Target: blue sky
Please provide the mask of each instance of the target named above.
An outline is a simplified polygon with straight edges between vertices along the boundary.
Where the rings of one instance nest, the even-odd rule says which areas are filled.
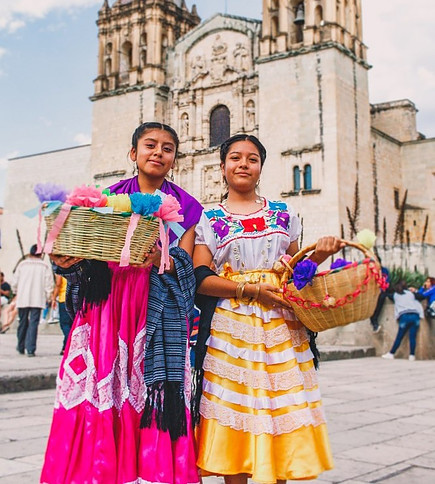
[[[92,81],[96,76],[97,44],[97,28],[95,22],[103,0],[0,0],[0,207],[2,203],[2,186],[7,158],[37,153],[84,144],[90,141],[92,104],[88,98],[93,92]],[[368,60],[373,66],[369,74],[370,102],[378,102],[406,98],[411,99],[419,108],[418,129],[428,137],[435,136],[435,57],[433,53],[435,8],[432,0],[362,0],[363,10],[364,42],[369,46]],[[219,11],[256,18],[261,18],[262,0],[186,0],[188,7],[196,3],[199,15],[204,19]]]

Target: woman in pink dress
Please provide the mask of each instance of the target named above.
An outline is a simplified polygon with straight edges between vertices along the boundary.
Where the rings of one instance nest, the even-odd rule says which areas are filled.
[[[176,233],[170,232],[170,265],[161,276],[157,273],[162,253],[155,247],[142,265],[122,267],[115,263],[88,261],[66,256],[52,256],[58,271],[68,279],[67,308],[76,316],[59,372],[53,420],[41,477],[41,483],[58,484],[120,484],[149,482],[183,484],[198,482],[194,442],[188,407],[190,399],[190,379],[188,333],[193,311],[193,293],[195,289],[191,256],[193,250],[195,226],[201,215],[202,207],[196,200],[179,187],[165,179],[175,162],[179,139],[173,128],[159,123],[145,123],[138,127],[133,135],[130,157],[137,165],[138,175],[110,187],[112,193],[153,193],[157,189],[176,198],[180,202],[183,219]]]

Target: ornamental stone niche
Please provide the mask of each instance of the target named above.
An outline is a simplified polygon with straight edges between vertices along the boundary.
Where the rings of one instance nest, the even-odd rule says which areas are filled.
[[[213,203],[220,202],[222,194],[222,178],[220,166],[219,164],[204,166],[202,172],[201,203]]]

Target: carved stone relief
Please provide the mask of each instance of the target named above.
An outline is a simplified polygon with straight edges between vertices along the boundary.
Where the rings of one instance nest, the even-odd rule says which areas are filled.
[[[250,130],[254,129],[256,123],[256,119],[255,104],[252,100],[249,100],[246,104],[246,130]]]
[[[189,136],[189,117],[187,113],[183,113],[181,117],[181,121],[180,132],[182,138],[185,138]]]
[[[248,71],[249,65],[249,52],[246,46],[241,43],[236,43],[236,47],[233,51],[234,63],[234,67],[237,72],[243,72]]]
[[[227,44],[221,40],[220,35],[216,35],[215,41],[212,47],[212,52],[210,73],[211,77],[214,82],[219,82],[223,80],[225,76],[225,72],[227,67]]]
[[[215,165],[210,165],[203,167],[202,179],[201,202],[206,203],[218,202],[221,200],[222,190],[222,178],[220,166],[217,164]]]
[[[200,55],[198,55],[192,60],[191,65],[191,78],[192,82],[194,82],[200,78],[205,76],[208,74],[208,70],[206,69],[206,65],[204,57]]]

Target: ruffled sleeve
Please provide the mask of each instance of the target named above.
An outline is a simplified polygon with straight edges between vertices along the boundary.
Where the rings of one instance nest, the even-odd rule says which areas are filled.
[[[289,214],[289,218],[288,231],[290,238],[291,243],[299,238],[302,231],[302,225],[299,218],[295,213],[293,208],[291,206],[287,205],[287,209]]]
[[[207,245],[213,256],[216,252],[217,248],[216,239],[205,210],[201,216],[199,221],[195,229],[195,245]]]

